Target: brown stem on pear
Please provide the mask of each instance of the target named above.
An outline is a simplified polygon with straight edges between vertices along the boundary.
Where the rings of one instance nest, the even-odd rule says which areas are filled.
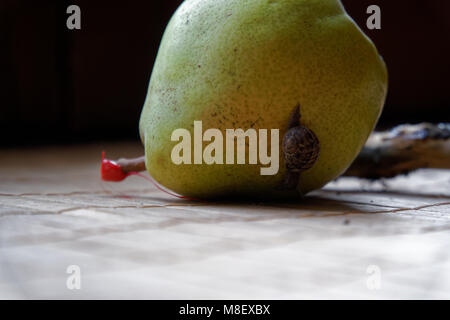
[[[121,168],[124,173],[141,172],[146,170],[145,160],[145,156],[143,156],[138,158],[132,159],[120,159],[115,162],[121,167]]]
[[[287,129],[289,130],[298,126],[300,126],[301,113],[300,112],[300,104],[298,104],[294,109],[290,116]]]
[[[311,169],[317,161],[320,153],[320,143],[314,132],[305,126],[300,124],[300,105],[297,105],[291,115],[289,121],[288,130],[283,139],[282,148],[287,171],[283,181],[279,189],[284,190],[295,190],[299,183],[301,172]]]

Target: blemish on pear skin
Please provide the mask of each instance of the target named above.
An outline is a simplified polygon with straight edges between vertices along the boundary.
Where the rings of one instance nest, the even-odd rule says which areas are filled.
[[[162,156],[158,156],[156,159],[156,161],[159,167],[161,168],[165,168],[166,164],[166,161],[164,157]]]

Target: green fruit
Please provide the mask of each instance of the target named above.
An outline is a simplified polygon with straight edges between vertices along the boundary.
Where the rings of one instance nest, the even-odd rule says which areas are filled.
[[[280,150],[280,172],[275,176],[261,176],[260,165],[175,165],[171,159],[171,151],[177,143],[171,141],[172,132],[180,127],[193,131],[194,120],[203,120],[203,128],[234,129],[280,129],[280,141],[286,132],[290,115],[297,105],[301,105],[301,122],[316,134],[321,143],[321,154],[313,168],[301,174],[298,188],[303,194],[319,188],[343,173],[359,153],[379,118],[386,98],[388,77],[386,67],[373,44],[346,13],[339,0],[186,0],[173,16],[165,32],[154,67],[147,96],[140,123],[141,138],[145,146],[147,169],[154,178],[164,186],[182,195],[203,198],[230,196],[257,196],[265,197],[285,195],[292,196],[300,193],[275,191],[286,173]]]

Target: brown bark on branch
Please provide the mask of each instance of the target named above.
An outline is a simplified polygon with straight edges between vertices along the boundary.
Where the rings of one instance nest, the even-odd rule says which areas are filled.
[[[427,123],[417,125],[401,125],[387,132],[374,132],[369,139],[365,147],[352,165],[344,175],[370,179],[388,178],[401,174],[405,174],[420,168],[429,168],[450,169],[450,123],[435,125]]]

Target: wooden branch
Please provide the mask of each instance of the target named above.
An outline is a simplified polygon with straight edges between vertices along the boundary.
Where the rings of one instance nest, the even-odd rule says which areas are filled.
[[[429,168],[450,169],[450,123],[446,123],[435,125],[427,123],[416,125],[401,125],[387,132],[376,132],[372,134],[363,150],[352,165],[344,175],[372,179],[387,178],[396,176],[400,174],[406,174],[417,169],[424,168]]]
[[[146,171],[145,160],[145,156],[144,156],[134,159],[120,159],[116,161],[116,162],[121,168],[124,173],[140,172],[145,171]]]

